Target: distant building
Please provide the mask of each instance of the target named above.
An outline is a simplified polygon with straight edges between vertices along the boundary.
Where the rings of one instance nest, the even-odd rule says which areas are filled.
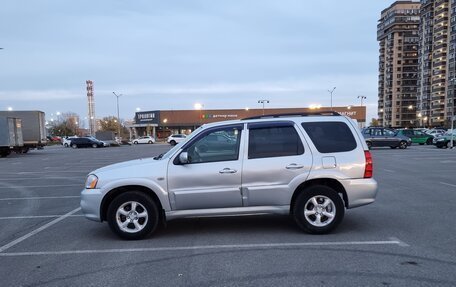
[[[396,1],[389,7],[381,12],[381,17],[378,23],[377,30],[377,39],[379,42],[379,50],[380,54],[379,58],[378,101],[378,108],[379,124],[384,126],[393,127],[407,127],[416,125],[417,115],[418,45],[419,38],[420,8],[420,3],[412,1]]]
[[[130,131],[131,137],[135,138],[147,135],[151,135],[157,138],[165,138],[172,134],[188,134],[203,124],[221,121],[232,120],[238,120],[249,117],[255,116],[259,116],[263,114],[263,109],[225,109],[223,110],[161,110],[136,112],[134,121],[125,125]],[[357,120],[359,127],[364,127],[366,122],[366,106],[346,106],[344,107],[333,107],[332,110]],[[322,111],[331,111],[330,107],[322,107],[318,109],[302,108],[293,108],[265,109],[264,112],[266,115],[286,113],[298,113]]]

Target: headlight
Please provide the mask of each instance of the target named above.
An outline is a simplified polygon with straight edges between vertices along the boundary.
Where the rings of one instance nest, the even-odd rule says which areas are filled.
[[[85,185],[86,190],[87,189],[94,189],[96,186],[98,181],[98,177],[95,175],[91,174],[87,177]]]

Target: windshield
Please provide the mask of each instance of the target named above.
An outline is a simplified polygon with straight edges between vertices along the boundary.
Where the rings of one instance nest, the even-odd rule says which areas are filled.
[[[153,159],[159,160],[166,159],[170,157],[178,150],[188,141],[192,138],[197,134],[198,134],[201,129],[203,129],[204,126],[202,126],[200,127],[194,131],[189,135],[182,141],[176,145],[171,149],[167,152],[156,157]]]

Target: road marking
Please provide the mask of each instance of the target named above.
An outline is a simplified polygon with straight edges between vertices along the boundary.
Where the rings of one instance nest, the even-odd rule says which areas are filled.
[[[0,198],[0,201],[4,201],[21,200],[34,200],[51,199],[61,199],[76,198],[80,198],[80,196],[46,196],[44,197],[26,197],[8,198]]]
[[[224,245],[216,245],[184,246],[167,247],[145,248],[108,249],[99,249],[56,251],[21,252],[4,253],[0,253],[0,256],[26,256],[49,255],[60,255],[83,254],[117,253],[140,252],[150,252],[173,251],[184,251],[226,249],[269,249],[282,248],[301,247],[324,246],[346,246],[352,245],[357,246],[364,245],[397,245],[403,247],[408,246],[408,245],[399,240],[389,240],[387,241],[364,241],[332,242],[310,242],[288,243],[242,244]]]
[[[387,169],[382,169],[387,172],[394,173],[395,171]]]
[[[24,235],[24,236],[20,237],[9,243],[0,247],[0,253],[18,244],[32,236],[52,226],[68,217],[81,210],[81,206],[65,214],[38,228]]]
[[[38,177],[34,178],[26,177],[5,178],[0,178],[0,181],[13,181],[32,180],[43,180],[54,179],[58,179],[73,180],[73,181],[77,180],[79,181],[84,180],[84,177],[82,176],[73,176],[71,177]]]
[[[440,184],[447,185],[447,186],[456,187],[456,185],[448,183],[442,182],[440,182]]]
[[[64,216],[62,215],[33,215],[29,216],[14,216],[4,217],[0,217],[0,220],[4,220],[19,219],[28,219],[45,218],[54,218]],[[71,215],[67,217],[81,217],[85,215],[80,214],[78,215]]]
[[[80,184],[71,184],[69,185],[48,185],[32,186],[17,186],[15,187],[24,188],[33,188],[50,187],[65,187],[78,186],[82,187],[84,185]],[[2,186],[4,187],[0,187],[0,189],[3,189],[10,188],[12,187],[6,186]]]

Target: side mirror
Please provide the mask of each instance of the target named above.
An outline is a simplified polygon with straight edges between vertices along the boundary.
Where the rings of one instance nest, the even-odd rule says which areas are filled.
[[[187,152],[184,152],[180,153],[179,157],[179,161],[181,164],[185,164],[189,163],[189,159],[188,154]]]

